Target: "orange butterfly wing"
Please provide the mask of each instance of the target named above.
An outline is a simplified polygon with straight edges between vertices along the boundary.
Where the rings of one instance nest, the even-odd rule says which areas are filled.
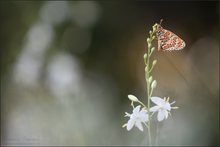
[[[158,50],[170,51],[175,50],[179,50],[183,49],[186,45],[184,41],[182,39],[172,32],[168,30],[164,29],[160,26],[159,26],[157,31],[158,45]]]

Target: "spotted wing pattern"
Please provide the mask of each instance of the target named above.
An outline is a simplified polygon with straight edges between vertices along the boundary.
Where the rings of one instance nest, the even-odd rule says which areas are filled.
[[[157,33],[156,33],[158,41],[158,50],[170,51],[175,50],[179,50],[183,49],[186,45],[184,41],[179,37],[175,34],[168,30],[164,29],[159,25],[158,25],[157,29]]]

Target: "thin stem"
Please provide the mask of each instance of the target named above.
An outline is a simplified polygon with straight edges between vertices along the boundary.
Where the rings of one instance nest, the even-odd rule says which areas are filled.
[[[153,91],[153,89],[151,89],[150,95],[150,99],[151,98]]]
[[[149,118],[148,129],[149,141],[149,146],[152,146],[151,141],[151,131],[150,120]]]
[[[156,129],[156,133],[155,146],[158,146],[159,131],[158,123],[157,121]]]
[[[146,79],[150,79],[149,78],[149,70],[150,68],[149,63],[150,59],[149,61],[150,57],[150,49],[151,45],[148,44],[148,52],[147,56],[148,54],[147,63],[148,71],[147,69],[145,76],[146,74]],[[148,112],[150,115],[150,84],[149,80],[147,80],[147,91],[148,97],[147,95],[148,101]],[[153,145],[151,143],[151,118],[149,117],[148,125],[148,129],[149,141],[149,146]]]
[[[154,112],[150,115],[150,119],[154,114],[155,112]]]
[[[149,75],[153,69],[153,65],[149,71]]]
[[[147,102],[148,106],[147,107],[148,113],[150,116],[150,100],[153,90],[154,89],[151,89],[150,81],[149,80],[151,70],[152,72],[153,66],[150,68],[150,57],[153,51],[153,49],[151,52],[151,44],[155,37],[153,36],[155,32],[155,28],[153,26],[153,31],[154,32],[150,31],[150,38],[147,39],[148,48],[147,53],[147,60],[146,62],[146,57],[144,61],[147,68],[147,70],[145,70],[145,76],[147,84],[147,98],[148,104]],[[152,146],[151,139],[151,117],[149,117],[148,126],[148,132],[149,146]]]
[[[146,105],[140,101],[136,101],[139,103],[143,106],[148,109]]]

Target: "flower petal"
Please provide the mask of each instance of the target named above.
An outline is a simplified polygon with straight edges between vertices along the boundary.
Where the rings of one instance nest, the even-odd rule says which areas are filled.
[[[127,124],[127,130],[130,131],[133,127],[135,123],[135,120],[134,119],[130,119]]]
[[[160,106],[156,106],[158,105],[151,107],[150,110],[152,112],[158,111],[160,108]]]
[[[135,125],[139,130],[143,131],[143,127],[140,121],[136,121]]]
[[[172,105],[176,103],[176,101],[173,101],[173,102],[169,104]]]
[[[139,105],[133,109],[133,114],[137,114],[140,110],[141,106]]]
[[[165,112],[163,112],[166,120],[168,117],[168,111],[167,110],[162,110]]]
[[[130,117],[132,115],[130,114],[126,112],[125,111],[125,116],[123,117]]]
[[[148,120],[148,114],[145,112],[140,112],[140,116],[141,122],[147,122]]]
[[[147,115],[148,111],[145,109],[143,109],[139,112],[142,113],[146,113]]]
[[[170,103],[166,102],[164,106],[162,107],[165,109],[169,111],[171,110],[171,106]]]
[[[158,105],[162,105],[164,102],[164,100],[162,98],[158,97],[151,97],[151,101],[156,104]]]
[[[162,121],[164,119],[165,115],[163,110],[159,109],[157,117],[158,121]]]
[[[122,128],[126,127],[127,125],[127,123],[123,124]]]

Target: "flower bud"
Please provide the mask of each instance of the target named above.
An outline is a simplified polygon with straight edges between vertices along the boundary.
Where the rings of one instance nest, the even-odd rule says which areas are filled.
[[[155,32],[158,24],[157,23],[153,25],[155,26],[151,27],[153,28],[153,32]]]
[[[151,85],[151,88],[154,89],[157,85],[157,84],[156,80],[154,80]]]
[[[147,42],[149,43],[150,42],[150,38],[147,38]]]
[[[148,59],[147,58],[147,53],[145,53],[144,56],[144,60]]]
[[[152,64],[153,64],[153,67],[157,62],[157,60],[154,60]]]
[[[148,66],[145,67],[145,72],[148,72]]]
[[[155,36],[152,36],[152,40],[156,39],[155,38]]]
[[[129,100],[133,101],[134,102],[138,102],[139,101],[138,98],[133,95],[128,95]]]
[[[152,34],[152,31],[150,29],[149,34]]]
[[[155,47],[152,47],[151,50],[151,54],[155,49]]]

